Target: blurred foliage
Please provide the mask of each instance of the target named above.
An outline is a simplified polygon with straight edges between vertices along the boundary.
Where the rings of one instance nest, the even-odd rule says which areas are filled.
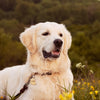
[[[69,53],[72,63],[72,69],[75,74],[75,64],[79,62],[90,65],[88,66],[95,71],[97,76],[99,77],[100,73],[100,1],[98,0],[0,0],[0,69],[3,69],[4,67],[11,66],[17,64],[21,64],[25,63],[26,55],[26,51],[25,49],[19,41],[19,35],[24,29],[24,27],[29,27],[27,26],[33,25],[39,22],[52,21],[53,21],[65,24],[68,29],[71,33],[73,37],[73,40],[71,50],[70,48]]]
[[[12,39],[12,35],[8,34],[6,34],[2,31],[0,31],[0,68],[10,66],[15,64],[16,63],[22,64],[23,62],[24,60],[25,62],[26,57],[25,50],[21,44],[20,42],[15,41]]]

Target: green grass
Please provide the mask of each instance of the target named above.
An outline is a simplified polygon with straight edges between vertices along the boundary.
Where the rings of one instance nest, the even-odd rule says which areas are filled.
[[[74,83],[73,87],[74,95],[75,100],[100,100],[100,80],[95,77],[95,73],[90,69],[89,69],[87,65],[83,65],[82,63],[80,63],[76,64],[76,66],[77,70],[75,76],[74,74],[75,80],[74,78]],[[60,96],[60,100],[71,100],[71,98],[69,99],[65,94],[66,92],[68,95],[68,92],[64,91],[64,94],[62,93]]]
[[[73,88],[75,92],[74,96],[75,98],[75,100],[100,100],[100,80],[94,80],[90,81],[89,79],[88,81],[85,79],[81,79],[83,80],[74,80],[74,87]]]

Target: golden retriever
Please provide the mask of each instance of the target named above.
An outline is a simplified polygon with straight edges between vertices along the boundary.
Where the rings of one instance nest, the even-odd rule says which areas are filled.
[[[8,100],[9,100],[9,96],[15,96],[16,98],[16,100],[59,100],[59,94],[61,93],[62,89],[62,87],[64,87],[68,90],[71,90],[71,88],[73,84],[73,74],[72,74],[70,66],[71,66],[70,60],[68,56],[68,49],[70,48],[72,39],[70,33],[65,27],[63,24],[59,24],[54,22],[44,22],[46,23],[41,23],[34,25],[29,28],[28,28],[20,35],[20,39],[23,45],[26,47],[27,51],[27,59],[26,64],[17,66],[12,66],[14,67],[3,69],[5,70],[0,71],[0,96],[2,96]]]

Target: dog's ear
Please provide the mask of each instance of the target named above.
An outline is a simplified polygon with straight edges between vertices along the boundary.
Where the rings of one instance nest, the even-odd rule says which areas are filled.
[[[64,25],[62,25],[64,30],[63,29],[64,35],[64,47],[63,51],[64,49],[64,54],[67,54],[68,50],[71,46],[72,38],[70,33],[66,28]]]
[[[35,26],[31,26],[31,27],[26,29],[25,31],[20,34],[20,39],[23,45],[32,53],[34,53],[36,49],[36,30],[35,32],[36,28]]]

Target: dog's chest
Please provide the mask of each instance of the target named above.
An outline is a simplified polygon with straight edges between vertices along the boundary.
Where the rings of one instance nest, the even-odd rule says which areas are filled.
[[[59,84],[59,80],[58,77],[52,76],[34,76],[36,77],[31,80],[33,81],[30,81],[28,88],[27,92],[26,90],[25,93],[20,97],[22,98],[18,100],[56,100],[57,99],[58,100],[59,94],[60,92],[58,84]]]

